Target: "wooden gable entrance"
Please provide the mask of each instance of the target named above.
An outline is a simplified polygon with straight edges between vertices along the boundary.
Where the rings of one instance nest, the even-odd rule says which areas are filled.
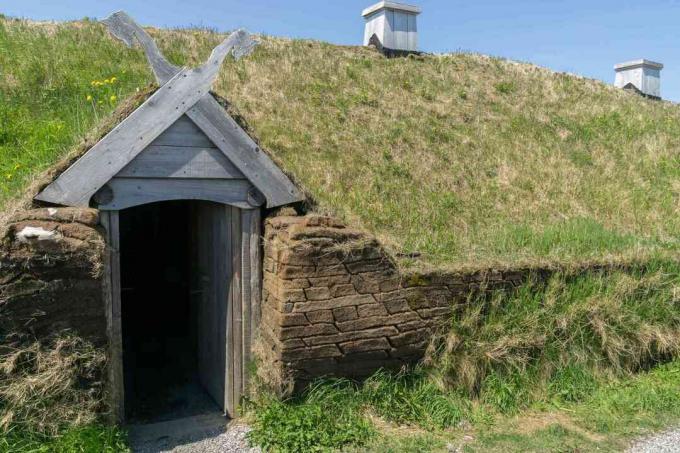
[[[258,325],[261,290],[261,264],[260,247],[261,209],[299,202],[303,197],[296,187],[228,114],[208,91],[226,55],[247,56],[255,44],[245,31],[235,32],[214,50],[207,64],[195,69],[181,69],[169,64],[143,29],[124,13],[116,13],[104,21],[115,36],[130,45],[138,41],[143,47],[161,88],[38,195],[35,200],[54,205],[98,207],[109,250],[104,286],[109,344],[109,393],[114,417],[121,422],[125,420],[126,391],[130,391],[130,370],[146,366],[156,371],[179,357],[179,349],[168,346],[168,338],[182,332],[186,335],[180,345],[195,342],[194,362],[201,385],[226,414],[233,417],[247,386],[252,336]],[[146,362],[132,363],[133,356],[144,355],[141,347],[157,341],[164,342],[167,357],[155,364],[150,364],[160,356],[151,354]],[[165,314],[168,321],[176,322],[177,329],[166,329],[153,313]],[[159,379],[168,375],[159,372]]]

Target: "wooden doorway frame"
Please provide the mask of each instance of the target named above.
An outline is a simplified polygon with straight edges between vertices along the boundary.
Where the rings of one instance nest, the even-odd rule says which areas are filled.
[[[261,251],[261,209],[243,209],[227,205],[232,211],[232,229],[233,233],[232,254],[232,279],[228,299],[226,368],[225,373],[226,415],[232,418],[236,418],[239,405],[248,388],[249,374],[249,364],[252,358],[251,348],[254,333],[259,326],[261,313],[262,264]],[[100,215],[100,223],[106,232],[107,252],[103,280],[103,288],[107,325],[108,351],[108,361],[107,372],[109,405],[112,419],[116,423],[122,424],[125,420],[125,400],[123,355],[120,244],[120,211],[116,210],[107,211],[101,210]]]

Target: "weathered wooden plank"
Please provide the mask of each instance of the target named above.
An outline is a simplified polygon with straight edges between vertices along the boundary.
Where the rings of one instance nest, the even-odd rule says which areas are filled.
[[[245,179],[244,175],[230,162],[218,148],[179,147],[169,146],[156,146],[150,145],[130,163],[115,177],[163,178],[228,179]]]
[[[250,282],[251,290],[251,340],[254,338],[259,328],[261,316],[262,269],[261,240],[261,213],[260,209],[251,210],[250,247],[251,278]]]
[[[113,198],[110,202],[102,203],[98,209],[111,210],[119,210],[150,203],[171,200],[198,200],[211,201],[250,209],[247,199],[248,192],[253,186],[246,180],[212,180],[190,179],[156,179],[134,178],[114,178],[107,186],[112,190]]]
[[[251,341],[252,303],[251,273],[252,267],[250,252],[251,251],[252,225],[253,210],[241,210],[241,265],[242,281],[241,285],[242,293],[241,303],[242,307],[242,360],[243,364],[242,369],[242,391],[247,391],[249,378],[248,371],[248,365],[251,359]]]
[[[167,61],[158,48],[153,40],[132,18],[123,11],[118,11],[102,21],[113,35],[122,41],[129,47],[133,47],[135,39],[138,41],[144,50],[148,61],[154,73],[159,84],[163,84],[173,77],[180,69]]]
[[[124,401],[124,388],[122,330],[121,294],[120,281],[120,247],[119,224],[119,213],[115,211],[108,212],[104,211],[100,213],[100,222],[106,231],[107,247],[108,251],[103,280],[103,292],[106,314],[108,346],[108,391],[111,416],[115,423],[123,423],[125,414]]]
[[[216,145],[185,115],[180,118],[167,129],[157,138],[152,142],[150,146],[176,146],[199,147],[215,147]]]
[[[232,290],[231,305],[233,313],[232,322],[233,336],[233,398],[234,408],[236,409],[240,403],[243,392],[243,326],[242,293],[242,245],[241,222],[241,210],[237,208],[232,207],[232,252],[233,256],[232,279]]]
[[[222,369],[220,375],[224,377],[225,392],[224,405],[224,413],[234,419],[236,413],[232,397],[233,393],[233,367],[229,364],[233,361],[232,318],[232,310],[230,302],[233,268],[232,258],[233,254],[232,208],[223,204],[220,208],[219,215],[221,219],[217,226],[222,232],[220,236],[221,240],[219,245],[220,255],[219,274],[222,284],[218,298],[224,312],[223,321],[220,326],[219,334],[224,346],[224,354],[225,360],[222,364]]]
[[[231,49],[247,44],[253,39],[242,29],[233,34],[215,50],[206,64],[198,68],[181,71],[157,91],[143,104],[94,146],[35,198],[40,201],[69,206],[88,206],[91,197],[116,174],[121,170],[166,129],[178,119],[201,98],[207,94],[218,72],[223,60]]]
[[[214,98],[210,95],[205,95],[186,113],[201,129],[225,154],[231,161],[252,183],[266,197],[269,208],[302,201],[303,197],[297,188],[281,170],[238,124],[234,121]]]
[[[135,39],[140,43],[146,54],[148,60],[159,84],[164,84],[176,74],[180,69],[175,66],[170,64],[161,53],[150,36],[128,15],[123,10],[113,14],[102,22],[108,26],[110,32],[116,37],[124,42],[127,46],[133,47]],[[231,51],[235,59],[239,59],[251,53],[257,42],[251,38],[242,41],[234,45],[232,49],[227,48],[225,40],[221,45],[214,49],[210,59],[211,60],[223,54],[222,59]]]

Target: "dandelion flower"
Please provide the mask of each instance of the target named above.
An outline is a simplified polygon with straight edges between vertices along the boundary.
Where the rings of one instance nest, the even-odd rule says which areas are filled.
[[[116,102],[117,98],[117,96],[113,95],[111,95],[110,98],[110,102],[112,103]]]
[[[110,82],[112,84],[116,82],[117,80],[118,79],[114,76],[115,77],[111,77]]]
[[[92,101],[93,98],[92,95],[87,95],[86,98],[87,101]]]

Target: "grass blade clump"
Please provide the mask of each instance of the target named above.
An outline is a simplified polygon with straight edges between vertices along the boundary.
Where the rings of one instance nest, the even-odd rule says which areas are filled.
[[[546,283],[528,283],[510,294],[499,292],[485,298],[478,298],[459,308],[452,321],[450,330],[432,348],[428,359],[431,365],[442,373],[447,384],[505,412],[511,412],[538,400],[553,399],[572,402],[581,400],[590,394],[598,382],[614,377],[626,376],[678,357],[680,347],[680,266],[673,263],[654,263],[647,266],[628,270],[571,275],[565,274],[556,275]]]
[[[294,451],[317,452],[348,446],[364,444],[374,433],[372,425],[361,415],[361,406],[356,394],[356,385],[346,380],[321,381],[313,385],[300,397],[286,401],[281,401],[275,398],[267,398],[257,404],[252,431],[249,434],[249,440],[266,451],[279,452],[290,452]]]
[[[0,356],[0,434],[13,432],[32,433],[39,435],[55,436],[72,427],[80,427],[97,422],[97,415],[103,408],[102,396],[103,384],[101,377],[106,359],[104,352],[79,337],[64,333],[44,343],[32,342],[9,347],[7,352]]]
[[[385,371],[378,372],[365,381],[360,391],[361,400],[372,411],[385,420],[396,423],[403,424],[417,425],[427,429],[443,429],[456,426],[463,418],[468,406],[455,392],[443,392],[423,369],[418,368],[414,370],[403,370],[399,373],[392,373]]]

